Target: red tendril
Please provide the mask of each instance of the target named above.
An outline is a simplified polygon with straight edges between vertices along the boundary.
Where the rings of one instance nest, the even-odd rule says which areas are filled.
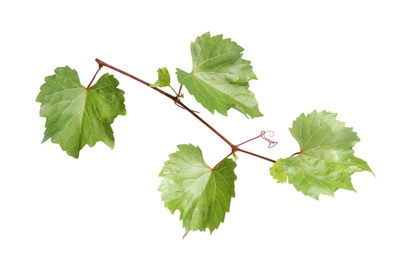
[[[260,135],[262,138],[263,139],[269,142],[268,148],[272,148],[277,145],[278,142],[273,141],[268,138],[265,136],[266,134],[267,133],[269,137],[273,137],[274,136],[274,132],[271,130],[267,130],[269,131],[262,131]]]

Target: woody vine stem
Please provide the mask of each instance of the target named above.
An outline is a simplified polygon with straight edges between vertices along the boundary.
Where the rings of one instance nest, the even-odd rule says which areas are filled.
[[[181,94],[182,85],[181,85],[177,94],[172,87],[172,90],[176,93],[176,97],[156,87],[152,87],[151,84],[129,73],[111,65],[97,58],[95,61],[98,63],[99,67],[92,79],[87,87],[89,89],[101,68],[106,67],[120,73],[137,81],[147,86],[170,99],[173,100],[176,105],[190,113],[193,116],[220,138],[228,145],[231,147],[231,151],[226,157],[233,155],[237,152],[245,153],[250,155],[270,162],[275,164],[276,160],[245,150],[239,147],[242,145],[258,138],[261,138],[269,142],[268,149],[273,147],[278,143],[273,141],[266,137],[267,133],[271,138],[274,134],[274,132],[270,130],[268,131],[263,131],[256,137],[252,138],[237,145],[235,145],[198,115],[196,111],[193,110],[188,107],[180,100]]]

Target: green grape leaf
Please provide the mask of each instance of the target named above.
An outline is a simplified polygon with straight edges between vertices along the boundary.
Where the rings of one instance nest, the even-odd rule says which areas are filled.
[[[211,37],[210,33],[206,33],[197,38],[195,42],[191,43],[192,65],[192,71],[189,73],[177,68],[177,75],[179,83],[185,86],[191,95],[193,95],[200,104],[212,113],[216,110],[220,114],[227,116],[227,112],[231,107],[246,115],[252,118],[263,116],[258,107],[258,103],[253,93],[249,89],[249,81],[256,78],[249,61],[242,59],[242,53],[244,49],[230,39],[223,39],[221,34]]]
[[[166,67],[162,67],[157,70],[158,76],[158,80],[153,84],[150,85],[153,87],[165,87],[170,86],[171,81],[169,72],[167,68]]]
[[[276,183],[285,183],[287,179],[287,175],[284,170],[284,166],[281,160],[282,159],[278,160],[277,160],[275,164],[271,167],[270,172],[271,176],[278,182]]]
[[[353,146],[360,140],[352,128],[346,127],[344,123],[336,120],[336,114],[324,111],[320,112],[315,111],[307,115],[302,114],[294,121],[290,131],[293,136],[299,143],[300,151],[297,155],[288,158],[280,159],[271,167],[270,172],[272,176],[280,182],[285,182],[283,178],[288,178],[288,183],[293,184],[296,189],[304,194],[312,197],[318,199],[320,194],[332,196],[338,188],[355,191],[351,181],[351,175],[355,172],[366,171],[373,172],[365,161],[354,156]]]
[[[226,158],[213,169],[206,164],[203,158],[200,148],[187,143],[186,145],[178,145],[178,151],[170,155],[159,175],[163,178],[158,190],[162,192],[162,199],[165,205],[173,214],[177,210],[181,211],[180,217],[186,230],[186,234],[190,231],[198,230],[205,231],[207,227],[211,233],[219,227],[220,223],[224,222],[225,214],[229,212],[231,199],[235,196],[234,185],[236,178],[234,171],[236,164],[232,159]]]
[[[111,125],[118,115],[125,115],[126,111],[124,103],[124,91],[117,88],[119,82],[111,75],[107,73],[100,77],[98,81],[88,89],[81,85],[77,72],[68,67],[61,67],[56,69],[54,75],[46,77],[45,82],[41,87],[38,95],[36,101],[41,103],[40,112],[40,116],[46,118],[45,130],[43,143],[49,139],[54,143],[60,144],[62,150],[66,151],[68,155],[78,158],[80,150],[87,144],[91,147],[95,145],[96,142],[101,141],[111,148],[114,148],[114,137]]]

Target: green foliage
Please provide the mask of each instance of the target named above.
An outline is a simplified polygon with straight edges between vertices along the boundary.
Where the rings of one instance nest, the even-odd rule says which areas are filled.
[[[179,83],[183,84],[202,106],[214,114],[215,110],[221,114],[227,116],[227,111],[232,107],[247,116],[253,117],[261,117],[262,115],[258,107],[258,103],[254,95],[249,89],[249,81],[256,78],[249,61],[242,59],[242,53],[244,49],[234,42],[229,39],[223,39],[221,35],[211,37],[208,32],[199,37],[191,44],[192,66],[192,71],[189,73],[177,68],[177,75]]]
[[[281,159],[280,159],[278,160],[277,160],[273,166],[273,167],[270,168],[270,173],[273,178],[278,182],[276,183],[285,183],[287,179],[287,175],[284,170],[284,166]]]
[[[40,109],[40,116],[46,117],[46,128],[43,141],[44,142],[51,138],[51,142],[60,144],[61,148],[69,155],[78,158],[80,150],[87,144],[91,147],[95,145],[96,142],[101,141],[111,148],[114,148],[114,138],[113,131],[110,125],[118,115],[125,115],[126,113],[124,102],[124,92],[116,87],[120,84],[112,75],[104,74],[91,88],[87,89],[81,85],[77,72],[67,67],[55,68],[55,74],[45,78],[45,83],[41,86],[41,90],[37,97],[36,101],[42,103]]]
[[[157,70],[158,76],[158,80],[153,84],[150,85],[153,87],[165,87],[170,86],[171,81],[169,72],[167,68],[163,67]]]
[[[283,159],[279,159],[273,166],[270,171],[272,176],[280,182],[284,182],[287,177],[289,183],[294,185],[297,190],[316,199],[322,194],[333,196],[334,192],[340,188],[354,191],[350,176],[355,172],[366,171],[373,172],[365,161],[354,156],[353,146],[360,140],[355,132],[336,119],[336,114],[324,111],[320,112],[315,111],[307,115],[302,114],[294,121],[290,131],[293,136],[299,143],[300,152],[298,155]]]
[[[165,207],[173,213],[178,210],[186,232],[198,230],[203,231],[207,229],[212,233],[224,221],[226,213],[230,211],[231,200],[235,195],[235,184],[236,176],[234,171],[238,157],[235,153],[242,152],[276,163],[270,168],[270,175],[279,183],[288,182],[305,195],[318,199],[321,194],[333,196],[335,191],[339,189],[354,190],[350,176],[355,172],[372,171],[365,161],[354,156],[353,146],[360,140],[355,132],[336,119],[336,114],[324,111],[320,112],[315,111],[307,115],[302,114],[294,121],[290,131],[299,144],[299,151],[290,157],[275,160],[241,149],[241,145],[261,137],[274,146],[276,142],[269,141],[263,134],[236,145],[219,133],[196,113],[180,101],[183,96],[181,85],[178,92],[172,86],[169,71],[165,68],[158,69],[158,79],[153,85],[130,74],[97,59],[100,68],[108,67],[153,88],[187,111],[230,146],[231,152],[213,168],[205,163],[200,148],[190,144],[178,145],[178,151],[170,155],[159,175],[162,179],[159,187]],[[116,87],[120,84],[112,75],[104,74],[93,86],[86,88],[81,85],[77,72],[68,67],[56,68],[54,75],[46,77],[36,101],[41,103],[40,116],[47,118],[43,142],[50,139],[70,155],[77,158],[81,149],[87,144],[92,147],[100,140],[113,149],[114,137],[111,125],[118,115],[125,115],[124,92]],[[180,84],[184,85],[200,104],[212,113],[217,112],[226,116],[229,109],[233,108],[251,118],[262,116],[254,95],[249,89],[249,81],[256,78],[249,61],[242,59],[243,48],[236,43],[219,35],[211,37],[209,33],[205,33],[191,44],[193,67],[190,73],[177,69],[177,77]],[[170,87],[174,95],[165,92],[162,87]]]
[[[231,198],[235,196],[234,187],[234,182],[236,178],[234,171],[236,164],[232,159],[224,158],[220,164],[213,169],[206,164],[203,158],[200,148],[189,144],[187,145],[178,145],[178,151],[170,155],[168,161],[166,161],[160,175],[163,179],[159,188],[162,193],[162,199],[172,214],[178,209],[181,213],[180,218],[183,222],[183,226],[187,232],[197,230],[204,231],[207,227],[212,233],[224,220],[226,212],[229,212]]]

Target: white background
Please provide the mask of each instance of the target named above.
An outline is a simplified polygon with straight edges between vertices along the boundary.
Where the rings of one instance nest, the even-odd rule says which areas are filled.
[[[398,168],[398,98],[397,94],[399,61],[399,10],[394,1],[213,1],[3,1],[0,5],[1,140],[0,175],[0,259],[168,259],[351,259],[399,259]],[[353,182],[357,192],[339,190],[334,198],[323,196],[317,201],[303,195],[287,184],[276,184],[269,174],[270,163],[239,153],[235,198],[223,224],[211,235],[207,232],[192,232],[182,241],[183,232],[178,212],[173,215],[164,207],[157,189],[161,179],[157,176],[164,162],[180,143],[190,143],[200,146],[209,165],[214,165],[229,152],[229,147],[188,114],[157,93],[126,77],[106,69],[100,71],[114,73],[126,95],[127,116],[116,119],[113,125],[116,141],[114,151],[100,143],[93,148],[84,147],[78,160],[69,157],[58,146],[48,142],[41,144],[46,119],[39,117],[39,104],[35,100],[45,76],[52,75],[54,68],[67,65],[78,70],[83,85],[87,85],[97,68],[94,58],[98,58],[151,82],[156,81],[156,70],[165,65],[174,75],[175,68],[191,70],[190,42],[208,30],[212,35],[223,34],[245,48],[244,58],[250,60],[259,79],[251,82],[251,88],[260,104],[264,117],[250,120],[233,110],[225,117],[208,113],[186,93],[185,102],[235,144],[257,135],[262,130],[274,130],[278,146],[269,151],[261,140],[246,147],[274,159],[288,156],[299,149],[287,129],[301,112],[309,113],[315,109],[337,112],[338,118],[356,131],[362,141],[355,146],[355,155],[367,161],[375,174],[364,172],[353,174]]]

